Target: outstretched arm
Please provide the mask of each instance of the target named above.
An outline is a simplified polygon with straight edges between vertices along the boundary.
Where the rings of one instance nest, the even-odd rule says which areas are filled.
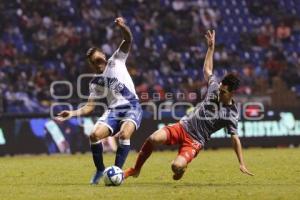
[[[123,40],[120,45],[120,50],[125,53],[128,53],[130,49],[133,38],[132,34],[129,28],[125,23],[125,20],[121,17],[119,17],[115,19],[115,21],[116,25],[120,27],[122,33],[123,39]]]
[[[208,30],[205,36],[206,38],[207,43],[208,47],[204,63],[203,71],[205,80],[208,81],[208,78],[212,75],[213,69],[213,56],[215,44],[215,32],[213,29],[212,31]]]
[[[89,98],[87,103],[82,107],[76,110],[71,111],[65,110],[57,114],[57,117],[55,119],[59,121],[64,121],[70,119],[71,117],[80,116],[86,115],[90,113],[94,110],[95,106],[94,100],[91,98]]]
[[[233,147],[237,156],[240,166],[240,168],[241,172],[251,176],[252,176],[255,175],[248,171],[248,170],[245,165],[242,152],[242,146],[239,138],[238,135],[233,135],[231,136]]]

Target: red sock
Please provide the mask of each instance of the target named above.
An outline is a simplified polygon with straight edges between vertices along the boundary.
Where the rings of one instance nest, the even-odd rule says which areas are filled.
[[[147,139],[145,143],[143,145],[139,153],[135,164],[134,169],[139,170],[140,170],[145,162],[149,157],[152,153],[153,149],[153,144]]]

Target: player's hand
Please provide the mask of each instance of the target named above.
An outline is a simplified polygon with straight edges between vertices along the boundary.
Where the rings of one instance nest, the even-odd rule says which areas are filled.
[[[215,32],[213,29],[211,32],[209,29],[205,35],[208,47],[212,49],[215,47]]]
[[[240,165],[240,171],[245,174],[252,176],[254,176],[254,174],[248,171],[248,170],[245,165]]]
[[[55,120],[57,120],[61,122],[69,119],[72,117],[71,111],[70,111],[65,110],[57,114],[57,117],[55,117]]]
[[[124,26],[125,24],[125,19],[121,17],[119,17],[115,19],[115,21],[116,25],[120,26]]]

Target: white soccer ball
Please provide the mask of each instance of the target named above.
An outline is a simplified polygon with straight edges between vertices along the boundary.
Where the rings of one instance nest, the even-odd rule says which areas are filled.
[[[103,173],[103,179],[106,186],[117,186],[121,185],[124,179],[124,175],[123,170],[116,166],[110,166],[105,169]]]

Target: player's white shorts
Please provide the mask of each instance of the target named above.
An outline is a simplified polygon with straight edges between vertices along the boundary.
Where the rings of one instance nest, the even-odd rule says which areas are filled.
[[[112,136],[119,132],[122,122],[126,121],[130,121],[134,123],[136,130],[139,128],[141,122],[142,116],[142,109],[138,101],[139,100],[135,101],[131,101],[131,104],[124,105],[118,106],[114,108],[110,108],[106,111],[104,113],[98,120],[97,123],[103,124],[107,126],[108,127],[110,131],[110,135]]]

